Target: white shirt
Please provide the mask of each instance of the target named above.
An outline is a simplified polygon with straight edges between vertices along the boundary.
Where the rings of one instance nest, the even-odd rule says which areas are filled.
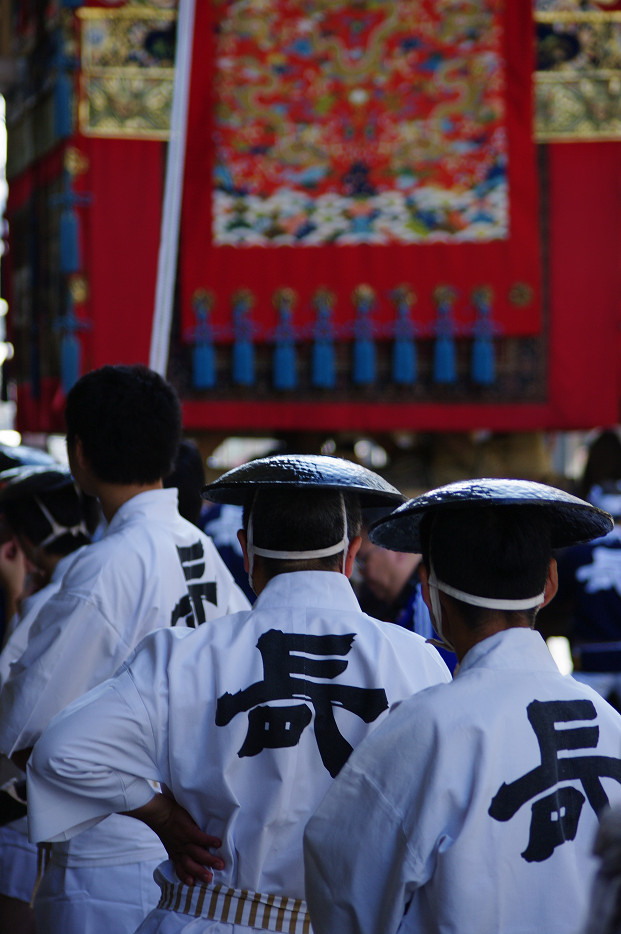
[[[566,934],[582,930],[595,863],[592,848],[598,820],[592,804],[621,802],[621,716],[589,688],[561,675],[539,633],[521,628],[501,632],[477,644],[467,653],[452,683],[429,689],[401,703],[351,758],[307,827],[305,842],[307,897],[315,934],[410,934],[533,934]]]
[[[225,870],[215,873],[214,881],[244,889],[303,897],[302,829],[351,749],[382,720],[389,704],[431,684],[450,680],[450,674],[436,650],[421,638],[389,623],[381,623],[363,615],[346,576],[329,570],[279,574],[268,583],[249,613],[240,613],[194,631],[164,630],[146,637],[115,678],[91,692],[54,720],[35,748],[29,768],[30,835],[33,840],[63,839],[111,812],[141,807],[154,795],[144,779],[161,780],[206,832],[221,837]],[[170,864],[166,872],[175,880]]]
[[[159,627],[200,623],[248,606],[248,601],[238,588],[209,538],[177,514],[177,489],[145,491],[126,502],[116,513],[101,540],[83,549],[71,565],[58,591],[43,605],[31,627],[27,650],[13,666],[0,696],[0,751],[7,755],[33,745],[53,715],[94,686],[112,675],[144,635]],[[85,859],[101,864],[137,860],[140,854],[162,852],[158,839],[148,828],[129,818],[115,816],[95,833],[80,837],[71,847],[55,848],[54,859],[71,866]]]
[[[55,568],[47,585],[23,600],[19,612],[13,617],[7,630],[7,638],[0,655],[0,690],[8,678],[12,664],[21,657],[26,648],[30,629],[41,607],[59,588],[63,576],[77,554],[78,550],[60,559]],[[23,777],[23,772],[6,757],[0,755],[0,781],[3,782],[16,777]],[[15,832],[27,836],[27,820],[25,816],[12,822],[7,832],[11,837]],[[0,842],[3,842],[5,827],[0,827]]]
[[[21,657],[27,646],[30,630],[42,606],[59,588],[63,577],[81,549],[76,549],[76,551],[60,559],[54,569],[47,585],[36,591],[22,601],[19,611],[10,621],[7,631],[7,638],[0,654],[0,691],[8,678],[12,664]]]

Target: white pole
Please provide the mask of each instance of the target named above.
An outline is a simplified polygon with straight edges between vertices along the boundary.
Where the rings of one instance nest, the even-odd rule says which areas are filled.
[[[170,134],[167,150],[166,172],[159,251],[156,289],[149,359],[149,366],[162,375],[166,374],[169,351],[177,261],[186,141],[187,119],[194,25],[195,0],[179,0],[173,94]]]

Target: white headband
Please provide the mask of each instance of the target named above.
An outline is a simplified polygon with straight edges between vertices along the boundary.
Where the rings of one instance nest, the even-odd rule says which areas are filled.
[[[252,580],[254,560],[254,555],[281,560],[308,560],[325,557],[344,552],[343,563],[343,572],[345,567],[349,542],[348,533],[347,515],[344,497],[341,492],[341,505],[344,531],[342,539],[334,545],[319,549],[296,551],[267,549],[253,545],[253,517],[254,501],[249,516],[247,534],[247,550],[249,565],[249,579]]]
[[[491,609],[506,610],[525,610],[541,605],[545,596],[545,591],[533,597],[521,599],[504,599],[478,596],[460,590],[437,579],[433,569],[430,578],[430,583],[446,594],[470,605]]]
[[[506,610],[526,610],[540,605],[545,597],[545,591],[534,597],[522,599],[511,599],[489,598],[482,597],[470,594],[453,587],[441,581],[436,581],[438,589],[447,594],[468,604],[475,606],[493,609]]]

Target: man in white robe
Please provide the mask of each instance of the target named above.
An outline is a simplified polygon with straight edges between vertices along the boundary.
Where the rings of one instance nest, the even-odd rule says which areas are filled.
[[[9,676],[11,665],[21,657],[27,645],[30,628],[40,608],[59,587],[78,550],[88,544],[99,519],[99,508],[96,500],[78,490],[69,471],[60,465],[22,465],[0,472],[0,513],[9,537],[0,546],[0,581],[7,609],[12,606],[15,610],[12,618],[8,612],[0,663],[0,689]],[[0,931],[17,931],[21,934],[35,934],[35,919],[30,904],[37,876],[37,848],[28,841],[26,815],[8,821],[16,809],[16,798],[25,793],[25,774],[5,757],[0,756],[0,781],[6,792],[2,797],[0,836]]]
[[[163,490],[163,478],[172,468],[181,430],[180,404],[173,389],[157,374],[144,367],[103,367],[82,377],[68,395],[66,411],[68,451],[73,476],[84,491],[97,497],[108,525],[104,537],[79,553],[65,574],[59,588],[41,608],[30,629],[27,649],[13,665],[0,695],[0,750],[24,769],[30,750],[53,715],[79,696],[113,674],[144,635],[159,627],[195,626],[249,605],[208,538],[177,514],[177,490]],[[158,898],[151,873],[165,854],[160,841],[149,828],[118,814],[68,843],[55,843],[34,903],[38,934],[88,934],[94,932],[131,933]]]
[[[370,537],[381,546],[422,553],[421,584],[437,630],[455,650],[460,663],[452,683],[432,688],[401,703],[351,757],[307,826],[305,843],[307,897],[315,934],[527,934],[575,934],[583,929],[595,864],[592,850],[600,812],[609,803],[621,803],[621,716],[592,689],[560,674],[542,637],[533,628],[536,611],[554,596],[557,572],[551,549],[601,535],[613,525],[609,515],[576,498],[544,485],[521,481],[483,480],[452,484],[413,500],[373,526]]]
[[[146,637],[117,675],[57,716],[37,744],[29,767],[30,832],[33,839],[65,839],[114,811],[134,813],[160,832],[172,858],[157,870],[163,898],[141,927],[140,932],[246,932],[251,929],[307,933],[310,926],[304,903],[302,840],[304,825],[354,747],[382,720],[392,702],[451,677],[436,650],[419,636],[362,614],[348,579],[360,541],[360,500],[373,504],[401,502],[402,496],[375,474],[339,458],[282,455],[255,461],[229,472],[205,490],[212,501],[244,504],[244,530],[239,534],[257,600],[250,612],[239,613],[191,633],[168,629]],[[160,781],[171,796],[154,794],[147,780]]]

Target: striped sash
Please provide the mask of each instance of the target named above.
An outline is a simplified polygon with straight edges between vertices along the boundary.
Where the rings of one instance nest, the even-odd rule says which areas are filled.
[[[190,916],[242,925],[252,928],[285,934],[313,934],[305,901],[284,896],[258,893],[246,890],[240,890],[219,884],[204,884],[188,885],[170,882],[156,869],[154,877],[162,892],[157,908],[183,913]]]

